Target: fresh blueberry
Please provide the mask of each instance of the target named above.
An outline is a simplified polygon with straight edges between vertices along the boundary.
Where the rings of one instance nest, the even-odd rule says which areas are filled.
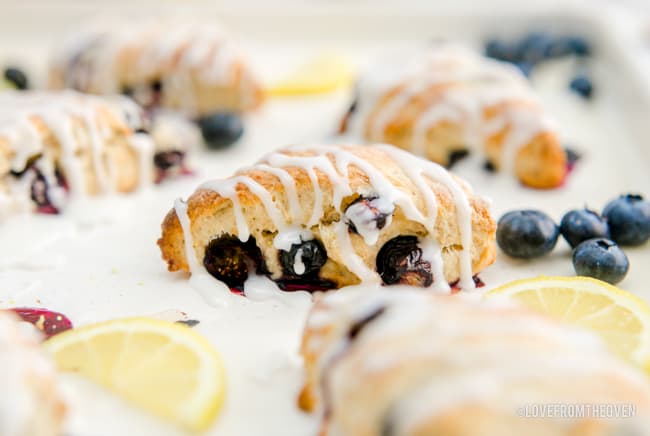
[[[602,238],[595,238],[583,242],[574,249],[573,256],[573,264],[577,275],[591,277],[608,282],[608,283],[615,284],[623,280],[629,269],[629,262],[625,254],[619,246],[614,242],[608,239]]]
[[[548,57],[554,40],[547,34],[539,32],[528,34],[519,44],[518,51],[518,56],[519,60],[532,64],[535,64],[544,60]]]
[[[586,99],[590,99],[593,94],[593,85],[590,79],[585,75],[580,74],[572,79],[569,85],[570,89],[581,96]]]
[[[551,45],[549,52],[549,57],[561,57],[571,55],[582,57],[589,56],[592,50],[590,45],[585,38],[578,36],[562,36],[555,39]]]
[[[590,56],[592,51],[590,43],[584,38],[580,36],[569,36],[565,38],[565,43],[569,50],[571,54],[578,56]]]
[[[281,264],[286,276],[305,276],[307,277],[317,275],[320,269],[327,262],[327,254],[326,250],[318,240],[314,240],[303,241],[299,244],[293,244],[289,251],[281,250],[279,255]]]
[[[233,144],[240,139],[244,132],[244,128],[242,118],[236,113],[222,112],[209,115],[198,120],[198,124],[201,130],[204,139],[209,148],[214,149],[221,149]]]
[[[559,231],[558,227],[550,217],[541,211],[533,210],[519,210],[506,213],[498,222],[496,238],[500,248],[508,255],[516,258],[529,259],[539,257],[548,253],[555,247],[559,235]]]
[[[485,55],[492,58],[504,61],[511,62],[515,62],[517,52],[516,48],[509,44],[503,41],[494,39],[488,41],[485,45]]]
[[[632,246],[644,244],[650,237],[650,201],[645,200],[641,195],[631,194],[622,195],[607,204],[603,211],[603,215],[608,221],[611,237],[615,241],[621,245],[628,245]]]
[[[572,210],[565,214],[561,221],[560,227],[560,231],[565,240],[574,248],[582,242],[586,240],[600,237],[603,238],[609,238],[609,231],[607,221],[596,212],[585,208],[586,209]]]
[[[515,64],[524,76],[529,77],[530,77],[531,74],[534,68],[534,64],[531,62],[525,61],[521,61],[523,62],[518,62]]]
[[[25,90],[29,88],[29,81],[25,73],[21,70],[17,68],[10,67],[5,69],[4,74],[4,78],[15,86],[18,90]]]

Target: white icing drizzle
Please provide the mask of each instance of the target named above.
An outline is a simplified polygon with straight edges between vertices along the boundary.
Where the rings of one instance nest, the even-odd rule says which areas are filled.
[[[392,220],[392,214],[394,211],[394,205],[388,201],[383,197],[378,197],[373,199],[366,205],[360,202],[351,205],[345,210],[345,215],[349,222],[353,224],[358,232],[364,239],[366,245],[375,245],[379,237],[379,229],[378,229],[375,215],[369,206],[377,210],[378,212],[386,215],[386,221],[385,225],[389,226]]]
[[[274,242],[275,249],[289,251],[292,245],[313,238],[308,229],[319,224],[324,211],[324,194],[318,180],[317,170],[327,177],[332,187],[333,207],[342,215],[342,199],[352,194],[349,178],[349,166],[354,165],[364,172],[373,188],[369,196],[376,195],[373,206],[383,213],[392,213],[395,206],[399,206],[408,218],[423,225],[429,233],[421,240],[424,258],[431,263],[434,276],[433,290],[449,293],[449,286],[444,278],[442,248],[435,238],[435,226],[438,209],[437,199],[427,179],[440,183],[449,189],[455,205],[460,235],[460,286],[466,290],[473,289],[471,249],[472,243],[472,209],[467,195],[461,186],[445,169],[434,163],[420,159],[394,147],[386,145],[374,146],[390,157],[406,176],[410,178],[425,201],[426,212],[420,211],[411,196],[391,183],[387,176],[369,162],[343,147],[329,146],[315,146],[293,147],[286,150],[269,154],[257,165],[240,171],[230,179],[205,182],[200,189],[208,189],[231,201],[239,239],[243,242],[247,241],[251,232],[243,212],[236,186],[241,184],[247,187],[262,203],[277,232]],[[380,277],[356,252],[350,238],[348,220],[354,222],[367,244],[374,245],[380,236],[378,228],[371,229],[365,212],[353,209],[333,225],[340,254],[346,267],[364,282],[381,283]],[[294,219],[299,213],[300,204],[293,178],[283,167],[300,168],[308,174],[312,183],[314,202],[311,216],[303,228]],[[273,195],[260,184],[243,173],[249,169],[265,171],[278,177],[284,187],[292,217],[292,226],[287,223]],[[296,272],[300,270],[301,260],[297,254],[294,260]],[[189,226],[183,226],[187,244]]]
[[[0,94],[0,137],[7,142],[12,152],[11,169],[17,172],[23,172],[29,163],[39,170],[48,183],[48,195],[55,206],[60,208],[63,204],[63,189],[59,187],[55,172],[55,164],[52,150],[46,144],[45,139],[37,128],[37,120],[45,124],[49,132],[53,134],[60,149],[59,163],[72,197],[86,196],[88,192],[87,170],[84,166],[84,156],[88,157],[99,194],[110,193],[116,189],[115,170],[105,158],[106,144],[118,134],[108,124],[101,112],[108,111],[115,122],[122,124],[125,129],[136,129],[142,121],[137,106],[127,98],[103,98],[84,95],[71,91],[56,92],[7,92]],[[139,162],[139,183],[141,187],[152,184],[152,163],[154,144],[147,134],[133,134],[128,132],[123,134],[128,144],[137,153]],[[29,197],[29,185],[19,178],[6,176],[13,194]]]
[[[370,139],[377,140],[383,138],[386,127],[412,99],[435,85],[437,95],[417,116],[412,127],[411,152],[425,157],[427,136],[430,130],[443,121],[453,122],[461,127],[466,148],[483,153],[487,138],[504,128],[509,127],[501,153],[501,167],[507,171],[512,171],[517,151],[541,132],[555,132],[556,126],[542,110],[531,88],[521,73],[510,65],[486,58],[460,47],[445,45],[410,54],[408,58],[398,61],[380,62],[360,79],[357,109],[352,115],[350,126],[352,131],[363,136],[367,132]],[[493,119],[487,119],[484,113],[485,109],[502,105]],[[375,111],[379,101],[398,86],[403,87],[391,95],[381,108]]]
[[[128,75],[132,82],[144,85],[151,77],[159,77],[166,95],[181,104],[179,110],[190,116],[197,116],[199,112],[196,79],[202,82],[199,86],[234,86],[238,79],[235,75],[235,66],[244,61],[240,48],[223,29],[213,23],[184,22],[177,19],[94,23],[85,30],[77,30],[61,44],[62,48],[53,59],[53,69],[63,74],[65,86],[85,92],[104,94],[120,93],[123,75],[117,73],[125,67],[118,63],[125,52],[138,52],[136,62],[129,64]],[[249,100],[254,86],[250,80],[251,72],[244,68],[239,79],[243,100]]]
[[[465,301],[432,296],[407,286],[379,290],[364,285],[349,287],[319,300],[307,321],[303,352],[316,354],[313,362],[317,385],[312,387],[321,396],[320,387],[327,389],[326,406],[330,412],[328,431],[332,434],[353,434],[352,428],[338,428],[337,412],[354,414],[363,410],[363,420],[382,422],[390,417],[394,434],[412,434],[418,425],[454,407],[480,402],[500,413],[515,413],[523,397],[532,403],[561,402],[607,402],[620,397],[618,387],[609,391],[595,385],[606,375],[622,384],[638,402],[646,420],[650,409],[650,388],[642,372],[620,361],[609,353],[596,335],[525,311],[508,302]],[[364,404],[337,404],[368,380],[382,380],[385,384],[400,377],[395,372],[412,370],[410,363],[425,362],[431,369],[426,383],[416,382],[399,390],[392,389],[394,397]],[[351,344],[349,337],[350,328],[381,308],[383,313],[364,326]],[[562,384],[575,380],[575,391],[568,391]],[[384,370],[393,376],[380,377]],[[386,411],[384,405],[390,405],[392,410]]]

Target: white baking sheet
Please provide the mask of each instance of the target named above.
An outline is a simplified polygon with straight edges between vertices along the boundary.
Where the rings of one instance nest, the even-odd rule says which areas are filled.
[[[302,326],[309,304],[309,295],[300,292],[262,301],[244,300],[219,309],[208,305],[189,285],[185,277],[168,273],[155,245],[162,219],[176,197],[187,197],[202,180],[227,176],[237,167],[248,165],[271,149],[294,142],[336,142],[332,133],[350,98],[344,92],[320,97],[271,100],[259,113],[249,116],[246,136],[235,148],[222,152],[196,151],[197,176],[155,187],[149,192],[85,204],[60,217],[20,216],[0,225],[0,306],[42,306],[65,313],[78,325],[124,316],[161,314],[179,310],[202,322],[197,327],[222,353],[228,375],[228,397],[221,417],[208,434],[247,436],[301,436],[315,434],[316,421],[295,408],[295,397],[301,382],[301,365],[297,350]],[[650,196],[650,158],[648,130],[643,118],[648,108],[647,90],[628,44],[634,36],[621,30],[613,19],[581,16],[576,10],[543,15],[514,10],[480,16],[474,11],[451,10],[442,15],[423,3],[397,11],[385,6],[374,8],[362,2],[345,6],[316,3],[279,11],[207,7],[208,14],[219,15],[238,33],[264,78],[270,80],[321,50],[345,54],[360,67],[379,53],[423,43],[432,38],[446,37],[478,45],[482,37],[493,33],[514,33],[527,28],[545,29],[550,22],[556,29],[583,30],[600,50],[590,66],[598,93],[593,102],[584,102],[565,91],[572,66],[566,62],[542,68],[534,78],[546,104],[562,125],[566,143],[585,154],[566,186],[555,191],[536,191],[520,187],[512,177],[486,174],[475,161],[462,162],[457,171],[492,201],[495,218],[511,208],[541,207],[558,221],[565,211],[585,205],[598,209],[621,192],[634,191]],[[64,386],[72,404],[67,435],[92,436],[126,434],[166,436],[183,433],[130,407],[108,393],[72,376],[64,377]],[[52,39],[91,9],[90,5],[63,8],[44,2],[38,7],[16,6],[12,12],[17,19],[2,18],[4,59],[24,60],[38,69]],[[496,264],[481,275],[489,288],[513,279],[538,275],[573,275],[569,247],[561,240],[552,255],[534,262],[520,262],[500,256]],[[630,273],[621,286],[649,300],[650,246],[626,249],[631,261]]]

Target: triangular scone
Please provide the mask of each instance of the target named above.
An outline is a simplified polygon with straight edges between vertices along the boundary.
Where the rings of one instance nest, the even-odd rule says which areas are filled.
[[[474,151],[483,155],[487,169],[514,173],[524,185],[544,189],[557,187],[563,182],[567,172],[566,157],[553,122],[541,106],[528,82],[515,66],[483,57],[468,50],[449,45],[435,45],[427,49],[382,62],[369,69],[359,80],[356,101],[344,119],[341,129],[361,136],[371,142],[384,142],[396,145],[446,166]]]
[[[366,289],[373,286],[360,286],[324,296],[316,303],[307,321],[302,344],[307,380],[298,403],[305,410],[319,413],[321,417],[321,435],[408,436],[583,436],[625,434],[646,434],[650,424],[650,385],[645,374],[610,354],[597,336],[509,304],[437,296],[402,286],[390,290]]]
[[[263,101],[263,91],[242,51],[224,30],[212,23],[197,23],[179,20],[126,20],[122,22],[98,23],[86,31],[77,30],[62,44],[51,65],[49,83],[52,89],[70,88],[93,94],[126,94],[133,98],[146,109],[166,108],[180,111],[185,115],[192,118],[223,110],[242,112],[257,107]]]
[[[35,210],[46,213],[56,213],[64,206],[67,197],[133,191],[141,185],[153,183],[153,166],[154,144],[148,134],[140,132],[143,125],[140,107],[125,97],[105,98],[85,95],[72,91],[58,92],[7,92],[0,94],[0,215],[18,211]]]
[[[440,166],[389,145],[369,146],[314,146],[294,147],[269,154],[256,165],[241,170],[228,179],[205,183],[185,202],[178,201],[162,223],[162,235],[158,243],[170,271],[182,270],[198,273],[206,270],[233,289],[241,289],[251,269],[267,274],[284,289],[329,289],[362,282],[405,283],[450,291],[449,285],[458,282],[462,288],[474,287],[473,277],[495,260],[495,223],[484,200],[474,194],[467,184]]]

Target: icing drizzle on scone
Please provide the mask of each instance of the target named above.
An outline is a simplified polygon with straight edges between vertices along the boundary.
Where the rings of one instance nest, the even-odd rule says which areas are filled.
[[[445,123],[452,123],[462,130],[462,144],[449,144],[456,151],[460,149],[485,153],[489,139],[501,135],[498,168],[512,173],[518,151],[544,132],[556,133],[556,125],[544,111],[523,75],[512,65],[486,58],[465,48],[449,45],[437,45],[426,50],[409,54],[407,58],[379,63],[367,71],[359,80],[357,98],[354,111],[349,113],[346,124],[351,132],[373,141],[385,141],[387,128],[407,112],[414,118],[409,123],[411,136],[408,142],[411,151],[420,156],[428,156],[427,144],[432,130]],[[447,157],[440,156],[437,160],[443,163]]]
[[[141,130],[143,121],[140,109],[130,100],[123,97],[103,98],[84,95],[72,91],[58,92],[3,93],[0,97],[0,181],[0,203],[4,204],[3,210],[27,210],[36,207],[40,210],[55,213],[62,209],[65,197],[104,194],[133,189],[152,183],[152,163],[154,144],[147,134],[135,132]],[[136,156],[136,181],[127,189],[118,182],[119,163],[111,153],[120,152],[120,147]]]
[[[288,279],[299,282],[308,278],[318,281],[318,271],[327,261],[326,248],[311,231],[326,232],[333,241],[327,247],[337,247],[338,262],[360,281],[366,283],[391,283],[415,280],[415,284],[448,293],[451,288],[444,278],[443,246],[436,238],[436,224],[441,206],[431,183],[441,185],[453,204],[460,242],[456,245],[460,288],[474,289],[472,249],[473,240],[472,219],[473,209],[469,199],[471,188],[437,164],[416,157],[407,152],[388,145],[375,145],[375,150],[389,158],[396,176],[408,179],[409,188],[396,186],[384,171],[354,152],[364,148],[331,146],[296,146],[267,155],[255,165],[241,170],[229,179],[212,181],[202,184],[198,192],[213,192],[231,202],[237,237],[241,244],[248,244],[252,233],[240,195],[243,188],[258,199],[272,226],[264,231],[273,239],[272,247],[280,252],[280,261],[286,277],[272,276],[281,283]],[[397,263],[392,271],[393,277],[381,277],[382,269],[359,254],[351,238],[354,234],[369,249],[380,253],[379,236],[390,229],[395,211],[425,229],[419,237],[413,235],[414,241],[413,248],[417,253],[396,253]],[[202,274],[204,270],[196,259],[201,249],[193,242],[192,227],[185,202],[176,201],[175,212],[181,224],[189,270],[193,274]],[[294,177],[288,170],[303,172],[310,181],[311,211],[301,209],[299,192]],[[276,190],[253,179],[252,174],[264,173],[275,177],[283,187],[286,204]],[[368,185],[363,192],[354,191],[351,168],[362,173]],[[241,246],[259,271],[270,265],[267,251],[264,265],[242,245]],[[323,221],[326,215],[330,217],[326,225]],[[233,259],[240,269],[240,259]],[[385,233],[382,245],[389,238]],[[213,238],[226,237],[216,234]],[[219,278],[224,277],[220,269]]]

